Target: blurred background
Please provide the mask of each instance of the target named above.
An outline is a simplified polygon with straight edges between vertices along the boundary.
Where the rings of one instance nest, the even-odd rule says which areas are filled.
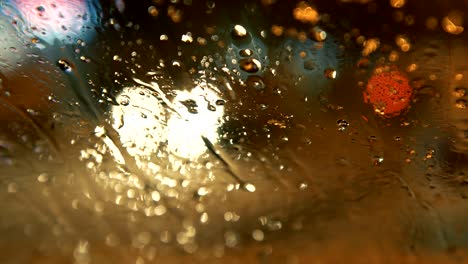
[[[103,1],[93,0],[0,0],[0,263],[426,263],[468,263],[468,109],[468,44],[465,30],[468,1],[367,0],[301,1],[271,0],[247,1],[181,0]]]

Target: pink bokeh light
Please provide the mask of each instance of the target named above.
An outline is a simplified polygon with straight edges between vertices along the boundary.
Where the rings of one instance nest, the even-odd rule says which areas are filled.
[[[65,42],[69,42],[74,41],[79,38],[85,38],[89,36],[89,27],[95,18],[95,13],[94,6],[90,4],[88,0],[9,0],[6,7],[2,7],[4,13],[14,19],[14,23],[18,25],[18,30],[22,31],[21,33],[28,35],[33,35],[50,44],[54,43],[57,40]]]

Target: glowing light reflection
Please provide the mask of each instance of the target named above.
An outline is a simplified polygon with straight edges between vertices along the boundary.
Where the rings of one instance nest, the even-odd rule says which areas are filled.
[[[1,12],[12,19],[15,23],[19,34],[31,38],[36,37],[49,44],[53,44],[57,39],[66,43],[74,43],[78,38],[86,39],[93,36],[87,31],[88,27],[92,28],[92,23],[96,23],[99,4],[93,0],[10,0],[2,3]]]
[[[224,106],[216,106],[215,102],[221,98],[211,89],[205,89],[198,86],[190,91],[183,91],[178,93],[175,99],[177,108],[176,111],[182,115],[172,115],[169,119],[167,125],[168,130],[167,134],[168,138],[168,145],[169,151],[179,156],[190,159],[195,159],[206,151],[206,146],[202,139],[202,135],[213,143],[218,142],[218,129],[222,124],[222,119],[224,112]],[[194,101],[197,107],[196,114],[190,112],[189,108],[181,102]]]
[[[151,157],[158,156],[165,151],[174,156],[185,159],[195,160],[207,150],[203,140],[202,136],[214,143],[218,142],[218,129],[223,123],[224,106],[216,105],[216,101],[221,99],[216,88],[209,84],[203,83],[190,90],[176,91],[174,99],[170,100],[166,97],[155,83],[144,85],[153,87],[153,89],[142,87],[127,87],[117,97],[117,101],[121,104],[112,107],[111,113],[113,126],[120,135],[120,139],[129,154],[135,157],[141,166],[148,167],[141,162]],[[168,102],[170,106],[163,106],[162,102]],[[159,93],[154,92],[156,89]]]

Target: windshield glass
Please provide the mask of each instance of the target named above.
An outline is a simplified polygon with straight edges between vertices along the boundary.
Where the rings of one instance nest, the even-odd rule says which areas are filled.
[[[468,1],[367,0],[305,1],[268,0],[250,1],[179,0],[111,1],[81,0],[0,0],[0,212],[1,263],[255,263],[366,262],[377,263],[450,262],[463,261],[468,243],[468,175],[468,109],[468,50],[464,17]]]

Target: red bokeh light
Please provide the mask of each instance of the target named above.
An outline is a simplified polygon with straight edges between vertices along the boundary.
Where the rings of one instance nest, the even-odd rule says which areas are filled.
[[[364,95],[364,101],[372,105],[375,112],[387,118],[398,116],[402,113],[409,107],[413,93],[413,89],[409,84],[408,78],[395,67],[389,67],[385,68],[378,68],[368,81]]]

